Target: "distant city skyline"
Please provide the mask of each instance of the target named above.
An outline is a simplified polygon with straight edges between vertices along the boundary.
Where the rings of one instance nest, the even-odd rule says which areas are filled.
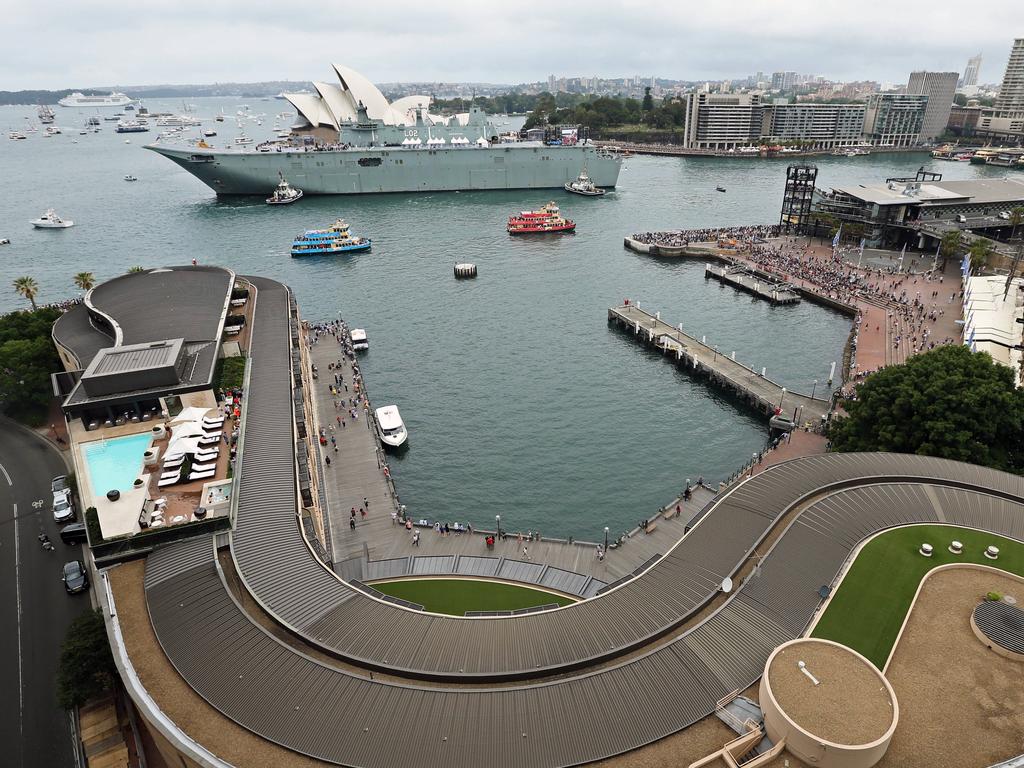
[[[593,1],[577,9],[570,4],[530,25],[528,35],[515,34],[530,14],[518,6],[490,6],[483,15],[477,4],[456,0],[441,7],[405,0],[393,0],[386,15],[376,7],[329,2],[306,14],[284,6],[227,0],[212,4],[189,0],[126,14],[126,5],[108,0],[72,6],[46,18],[44,47],[37,8],[13,0],[0,0],[5,26],[5,55],[0,58],[0,90],[56,89],[121,85],[312,80],[328,78],[332,60],[352,66],[376,82],[478,82],[514,84],[546,81],[549,75],[613,78],[639,76],[691,81],[741,79],[756,71],[815,73],[830,80],[905,83],[911,70],[963,72],[968,59],[980,53],[983,61],[979,83],[998,83],[1014,39],[987,24],[965,24],[953,7],[923,13],[917,8],[869,0],[850,13],[833,13],[808,0],[797,0],[783,9],[747,0],[735,0],[696,11],[643,0],[628,3]],[[1017,2],[995,0],[984,9],[992,18],[1014,18]]]

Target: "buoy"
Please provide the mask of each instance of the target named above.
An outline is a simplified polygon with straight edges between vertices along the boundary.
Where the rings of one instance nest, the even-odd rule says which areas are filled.
[[[454,267],[454,276],[457,278],[475,278],[477,275],[477,268],[476,264],[470,263],[456,263]]]
[[[125,144],[131,144],[131,143],[130,139],[125,139]]]

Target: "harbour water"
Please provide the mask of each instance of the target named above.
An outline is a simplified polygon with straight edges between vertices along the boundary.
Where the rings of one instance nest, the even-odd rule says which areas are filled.
[[[763,419],[657,357],[606,324],[607,309],[628,297],[760,370],[792,389],[809,392],[815,379],[820,389],[849,334],[850,319],[808,302],[777,308],[703,277],[703,263],[656,260],[622,249],[622,236],[640,230],[777,221],[786,161],[633,157],[626,161],[615,193],[591,200],[553,191],[537,191],[305,198],[292,206],[269,208],[258,198],[219,200],[185,171],[141,147],[157,134],[115,134],[107,121],[99,134],[78,135],[85,111],[58,109],[59,137],[0,142],[0,162],[11,193],[0,204],[0,235],[13,241],[0,249],[6,279],[0,289],[0,312],[24,306],[9,282],[23,273],[36,277],[42,303],[74,296],[73,274],[90,270],[102,281],[136,265],[214,263],[283,280],[293,287],[306,320],[342,318],[368,331],[371,347],[361,364],[374,406],[397,403],[410,430],[409,450],[391,460],[397,487],[411,514],[486,525],[500,513],[503,527],[596,539],[605,525],[620,532],[670,499],[689,479],[721,480],[766,443]],[[817,159],[820,185],[874,183],[893,175],[912,175],[922,164],[951,178],[1002,176],[1006,172],[912,154]],[[340,215],[356,234],[373,238],[373,251],[345,256],[289,258],[291,237],[307,228],[326,226]],[[577,224],[577,234],[512,240],[503,229],[509,213],[538,206],[554,198]],[[215,113],[235,114],[240,99],[195,99],[197,114],[220,133],[212,142],[222,146],[240,132],[233,118],[214,124]],[[274,113],[286,108],[285,102],[250,100],[250,112],[267,112],[262,127],[246,121],[245,131],[257,139],[270,135]],[[66,231],[33,231],[27,222],[49,207],[77,223]],[[23,130],[36,116],[31,107],[1,107],[0,128]],[[456,282],[451,273],[454,261],[477,262],[479,278]],[[181,111],[181,103],[152,101],[148,108]]]

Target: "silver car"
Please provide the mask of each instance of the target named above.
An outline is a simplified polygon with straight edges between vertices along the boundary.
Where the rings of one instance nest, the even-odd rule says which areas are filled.
[[[52,505],[53,519],[58,523],[64,523],[69,522],[75,519],[75,513],[71,490],[66,476],[62,475],[54,478],[51,483],[51,488],[53,496]]]

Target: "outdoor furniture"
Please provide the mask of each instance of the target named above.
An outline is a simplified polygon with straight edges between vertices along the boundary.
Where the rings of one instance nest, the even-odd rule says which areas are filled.
[[[158,487],[164,487],[172,485],[178,483],[180,480],[180,474],[175,474],[172,476],[166,476],[161,478],[158,482]]]
[[[213,477],[216,473],[216,469],[212,469],[207,471],[191,472],[189,476],[189,482],[196,480],[203,479],[207,479]]]
[[[200,473],[216,469],[216,463],[204,464],[197,464],[192,464],[190,475],[198,472]]]
[[[165,525],[165,522],[161,519],[157,519],[152,523],[150,527],[152,528],[156,528],[161,527]]]

